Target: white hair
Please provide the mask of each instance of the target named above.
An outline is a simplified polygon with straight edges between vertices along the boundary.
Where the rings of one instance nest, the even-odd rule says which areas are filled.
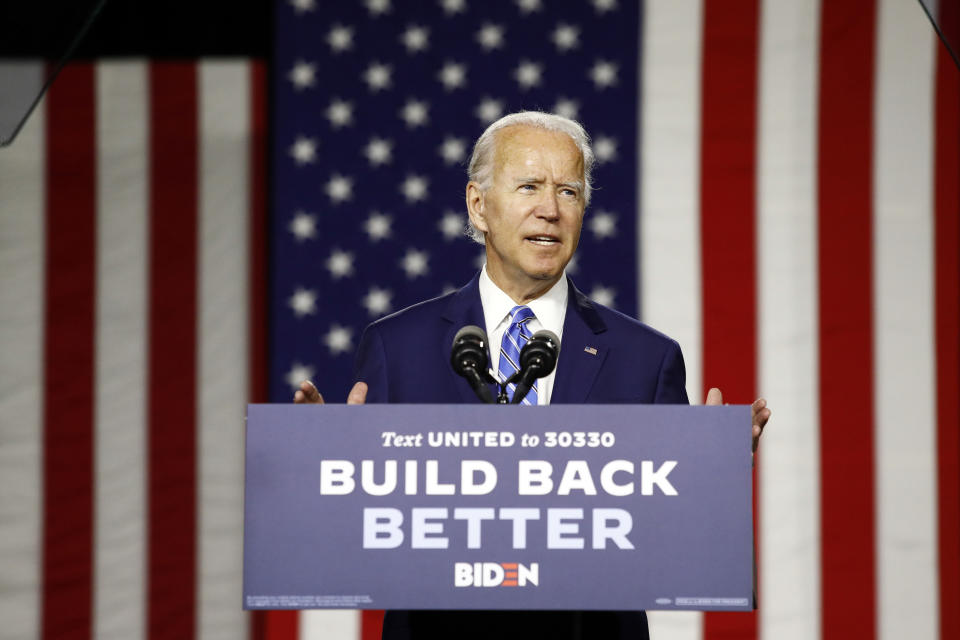
[[[563,133],[569,136],[577,146],[583,158],[584,207],[589,205],[591,194],[591,177],[595,159],[589,136],[583,126],[574,120],[555,114],[537,111],[525,111],[509,114],[500,118],[488,126],[475,143],[468,168],[468,179],[479,184],[480,191],[486,192],[492,185],[497,132],[509,126],[522,125]],[[474,227],[472,222],[468,222],[467,235],[479,243],[484,244],[485,240],[482,232]]]

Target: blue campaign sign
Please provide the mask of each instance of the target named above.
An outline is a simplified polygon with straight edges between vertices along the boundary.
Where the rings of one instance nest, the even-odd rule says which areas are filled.
[[[415,609],[751,610],[755,607],[753,562],[751,424],[748,406],[702,407],[651,405],[558,405],[538,407],[483,405],[381,405],[353,406],[249,405],[247,423],[244,559],[244,607],[250,609],[352,608]]]

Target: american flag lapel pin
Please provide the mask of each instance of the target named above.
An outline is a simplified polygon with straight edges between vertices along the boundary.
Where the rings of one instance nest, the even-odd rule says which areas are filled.
[[[598,351],[597,349],[593,347],[588,346],[584,348],[585,352],[592,355],[597,355]]]

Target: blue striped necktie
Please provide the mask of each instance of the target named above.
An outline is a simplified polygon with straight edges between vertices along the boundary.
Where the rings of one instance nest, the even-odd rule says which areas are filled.
[[[518,305],[510,311],[510,323],[502,337],[498,370],[501,382],[507,380],[519,370],[519,355],[522,348],[530,338],[532,333],[526,324],[535,317],[528,306]],[[535,383],[521,403],[525,405],[538,405],[537,384]],[[508,397],[512,401],[516,384],[510,384],[507,388]]]

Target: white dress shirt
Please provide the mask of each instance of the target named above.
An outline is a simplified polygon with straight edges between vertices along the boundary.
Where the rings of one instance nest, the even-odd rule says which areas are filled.
[[[491,280],[484,264],[479,279],[479,291],[484,314],[485,327],[491,350],[491,366],[494,377],[498,377],[496,373],[499,369],[500,345],[504,334],[508,326],[509,312],[518,304]],[[546,293],[526,304],[536,316],[527,323],[531,334],[543,328],[553,332],[562,340],[562,332],[567,307],[568,293],[567,281],[564,274]],[[549,375],[537,381],[538,405],[549,405],[556,372],[556,368]]]

